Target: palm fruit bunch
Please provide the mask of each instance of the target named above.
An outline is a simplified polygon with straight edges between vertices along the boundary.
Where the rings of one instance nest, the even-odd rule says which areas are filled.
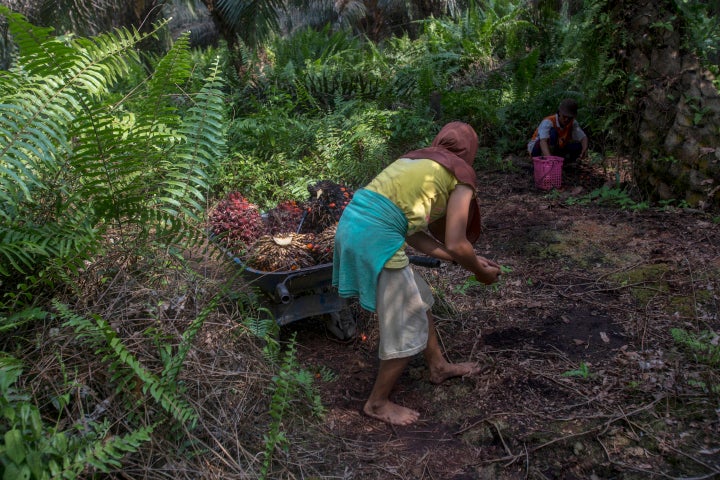
[[[290,233],[281,235],[264,235],[255,242],[247,260],[248,265],[257,270],[269,272],[295,270],[315,265],[316,262],[312,254],[312,248],[314,244],[314,234],[302,234]]]
[[[330,226],[315,236],[315,242],[312,251],[316,261],[318,264],[331,263],[333,258],[335,234],[336,234],[337,224],[335,224]]]
[[[328,180],[324,180],[307,187],[311,197],[306,205],[307,216],[303,224],[302,231],[308,231],[319,233],[331,226],[337,224],[343,211],[352,198],[353,192],[347,187]]]
[[[287,233],[296,233],[303,219],[305,211],[303,207],[293,200],[287,200],[279,203],[273,208],[268,211],[266,216],[266,220],[269,232],[272,235]]]
[[[239,192],[232,192],[214,207],[209,216],[210,229],[213,236],[224,246],[233,252],[240,253],[249,249],[256,241],[260,237],[268,231],[258,206],[251,203]]]

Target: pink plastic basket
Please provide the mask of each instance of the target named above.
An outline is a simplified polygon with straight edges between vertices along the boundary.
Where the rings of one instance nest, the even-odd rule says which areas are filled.
[[[563,158],[555,156],[541,156],[539,157],[533,157],[534,171],[534,180],[536,188],[543,190],[549,190],[553,188],[560,188],[562,181],[562,172]]]

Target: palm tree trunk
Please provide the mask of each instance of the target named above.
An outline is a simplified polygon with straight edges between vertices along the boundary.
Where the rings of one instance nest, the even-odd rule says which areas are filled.
[[[626,96],[626,104],[635,107],[637,124],[624,130],[632,133],[625,140],[636,151],[635,174],[636,183],[651,197],[658,199],[677,199],[702,208],[720,207],[720,98],[711,73],[703,67],[696,56],[684,48],[682,43],[684,23],[672,0],[622,0],[613,4],[611,13],[621,30],[628,33],[627,49],[619,52],[620,60],[629,73],[642,80],[644,87],[641,96],[634,92]]]

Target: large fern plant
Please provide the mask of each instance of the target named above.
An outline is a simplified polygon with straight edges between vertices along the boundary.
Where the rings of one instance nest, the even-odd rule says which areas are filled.
[[[19,53],[11,69],[0,74],[0,277],[34,274],[53,265],[72,266],[97,251],[99,238],[105,231],[168,234],[175,238],[192,233],[187,228],[202,210],[212,164],[224,148],[224,107],[217,68],[209,73],[198,93],[186,94],[192,65],[186,36],[179,39],[146,81],[128,94],[116,90],[142,71],[136,45],[145,37],[136,31],[120,30],[89,39],[52,37],[49,30],[30,25],[23,17],[0,6]]]
[[[16,331],[30,322],[50,319],[46,287],[73,282],[83,261],[100,256],[109,232],[115,241],[137,242],[146,239],[174,244],[204,237],[199,224],[215,162],[224,154],[225,103],[217,63],[199,80],[186,38],[182,36],[162,59],[141,61],[136,45],[147,37],[135,31],[121,30],[91,38],[53,37],[49,29],[38,28],[5,7],[0,7],[0,16],[5,16],[17,53],[9,70],[0,72],[0,333]],[[126,453],[137,451],[141,443],[149,441],[155,427],[170,418],[187,429],[197,420],[194,409],[185,401],[176,381],[191,342],[206,317],[202,314],[183,335],[181,347],[159,375],[143,364],[102,317],[85,316],[55,301],[56,315],[96,349],[97,356],[107,363],[118,390],[139,379],[138,389],[160,407],[149,425],[126,418],[127,434],[120,436],[111,424],[91,421],[84,431],[65,431],[47,422],[41,413],[42,402],[33,401],[20,383],[20,361],[2,352],[13,339],[0,342],[0,424],[0,430],[9,432],[0,439],[0,468],[7,478],[78,478],[89,471],[104,472],[119,468]],[[147,76],[145,66],[153,65],[153,73]],[[22,349],[14,345],[13,356]]]

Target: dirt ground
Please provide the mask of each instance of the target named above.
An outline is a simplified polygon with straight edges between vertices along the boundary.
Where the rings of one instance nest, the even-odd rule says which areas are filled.
[[[435,290],[437,329],[448,359],[481,363],[482,374],[434,385],[427,381],[428,373],[421,357],[415,358],[396,386],[393,400],[421,412],[420,422],[407,427],[392,427],[362,415],[362,406],[372,386],[377,367],[377,333],[375,317],[354,307],[358,332],[350,341],[340,341],[328,333],[321,319],[305,319],[283,327],[282,337],[296,336],[299,363],[314,373],[326,414],[320,424],[288,423],[289,450],[283,463],[299,478],[388,479],[573,479],[720,478],[720,383],[718,337],[720,330],[720,227],[715,216],[685,209],[625,210],[577,201],[613,178],[598,167],[581,166],[563,173],[563,188],[548,193],[534,188],[531,163],[517,158],[514,171],[480,174],[480,195],[484,232],[475,250],[505,266],[501,283],[489,287],[468,283],[468,274],[454,265],[420,269]],[[671,329],[706,335],[701,343],[716,355],[708,359],[671,334]]]

